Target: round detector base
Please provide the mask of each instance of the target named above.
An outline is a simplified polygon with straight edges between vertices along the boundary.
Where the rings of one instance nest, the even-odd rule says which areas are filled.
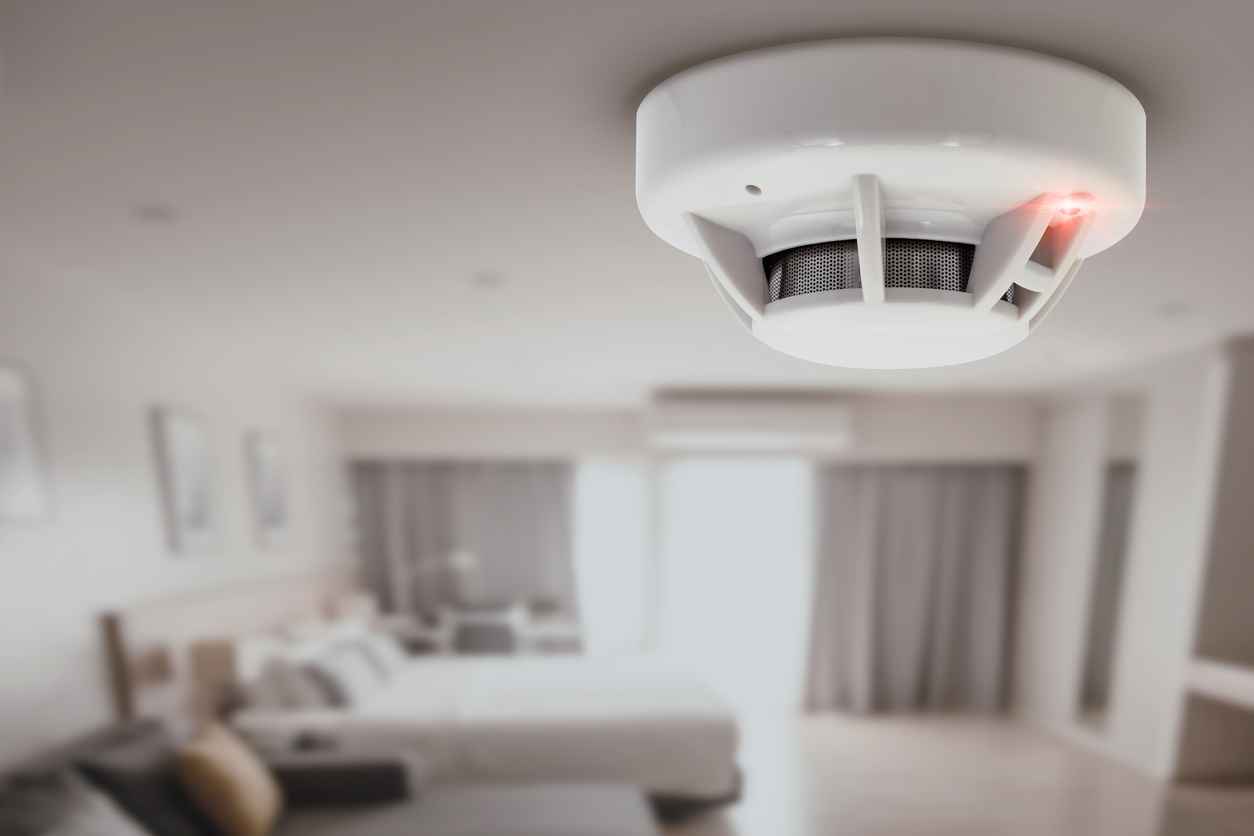
[[[858,39],[801,44],[740,54],[688,69],[662,83],[644,98],[637,117],[637,201],[647,225],[668,243],[703,260],[723,297],[758,339],[786,353],[827,364],[868,368],[924,367],[965,362],[998,353],[1025,338],[1057,301],[1084,259],[1116,243],[1137,224],[1145,203],[1145,113],[1136,98],[1118,82],[1078,64],[1025,51],[950,41],[907,39]],[[761,259],[792,247],[856,239],[861,286],[769,301]],[[964,288],[895,287],[884,279],[884,242],[888,237],[976,244],[974,263]]]

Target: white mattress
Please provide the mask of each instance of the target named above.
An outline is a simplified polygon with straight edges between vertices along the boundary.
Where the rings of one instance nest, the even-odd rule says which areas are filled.
[[[342,750],[382,751],[417,750],[440,777],[457,780],[631,783],[650,792],[712,798],[727,793],[735,784],[738,731],[734,715],[711,691],[679,672],[647,659],[592,659],[574,657],[500,658],[419,659],[366,703],[352,709],[287,712],[242,711],[234,721],[243,734],[269,748],[287,747],[297,734],[312,732],[331,737]]]

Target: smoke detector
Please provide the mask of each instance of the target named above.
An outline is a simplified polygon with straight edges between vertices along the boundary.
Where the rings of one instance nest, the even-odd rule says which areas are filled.
[[[644,220],[660,238],[703,261],[719,293],[755,338],[786,354],[830,365],[885,369],[953,365],[997,354],[1024,340],[1058,302],[1085,259],[1115,244],[1136,225],[1145,204],[1145,113],[1138,99],[1116,81],[1084,66],[1030,52],[950,41],[907,39],[821,41],[744,53],[694,67],[663,82],[646,96],[637,113],[637,201]]]

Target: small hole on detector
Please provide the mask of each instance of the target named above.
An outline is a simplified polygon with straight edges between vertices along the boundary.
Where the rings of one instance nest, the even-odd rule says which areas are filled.
[[[758,186],[753,184],[749,184],[744,187],[747,193],[754,196],[758,196],[762,194],[762,189]]]

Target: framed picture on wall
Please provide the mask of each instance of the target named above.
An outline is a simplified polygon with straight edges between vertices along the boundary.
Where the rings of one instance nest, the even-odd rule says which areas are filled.
[[[264,549],[280,548],[285,544],[288,535],[289,519],[286,473],[280,445],[272,435],[262,432],[252,432],[245,437],[245,464],[249,482],[257,544]]]
[[[47,516],[49,505],[47,478],[36,433],[34,399],[31,387],[26,377],[16,369],[8,366],[0,366],[0,521],[21,521],[38,520]]]
[[[212,551],[220,545],[219,515],[213,469],[210,437],[205,423],[199,416],[178,410],[163,407],[153,410],[152,425],[168,544],[173,552],[183,555]]]

